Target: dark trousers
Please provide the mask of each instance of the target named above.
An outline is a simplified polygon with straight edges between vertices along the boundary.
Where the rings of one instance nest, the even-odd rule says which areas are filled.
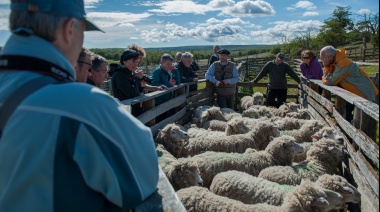
[[[346,102],[346,120],[351,123],[351,122],[353,119],[353,112],[355,107],[354,105],[349,103],[350,102]]]
[[[267,96],[266,105],[269,106],[273,106],[277,108],[278,108],[283,104],[286,102],[287,96],[287,89],[270,89],[268,88],[267,92]],[[276,100],[277,97],[277,102]]]
[[[234,104],[235,96],[233,95],[217,95],[217,103],[220,108],[229,108],[234,109]]]

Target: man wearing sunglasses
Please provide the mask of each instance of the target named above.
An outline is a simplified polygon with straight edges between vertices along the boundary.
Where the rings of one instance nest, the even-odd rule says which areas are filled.
[[[86,82],[89,75],[91,71],[92,67],[92,59],[93,53],[84,47],[82,47],[79,57],[77,61],[77,65],[75,66],[76,82]]]

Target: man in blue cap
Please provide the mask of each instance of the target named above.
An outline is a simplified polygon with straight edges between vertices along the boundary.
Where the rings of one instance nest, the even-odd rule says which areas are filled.
[[[287,82],[286,73],[298,83],[301,82],[299,77],[290,66],[289,64],[283,61],[285,58],[285,54],[280,52],[277,55],[275,59],[266,63],[259,74],[255,79],[250,82],[256,85],[259,80],[268,75],[269,75],[269,79],[267,91],[267,95],[266,106],[273,106],[277,108],[281,106],[282,104],[286,102],[287,96]]]
[[[229,108],[234,109],[234,103],[236,92],[236,84],[239,80],[239,76],[238,71],[236,65],[228,60],[228,55],[231,53],[226,49],[221,49],[218,51],[219,57],[219,61],[214,62],[209,68],[205,74],[205,78],[209,81],[214,84],[217,97],[217,103],[220,108]]]
[[[87,84],[74,82],[76,77],[74,69],[83,44],[84,30],[98,30],[100,29],[86,19],[83,0],[11,0],[10,28],[12,34],[0,53],[0,205],[0,211],[124,211],[134,208],[149,196],[156,192],[158,179],[158,163],[151,131],[126,111],[116,100],[100,89]]]

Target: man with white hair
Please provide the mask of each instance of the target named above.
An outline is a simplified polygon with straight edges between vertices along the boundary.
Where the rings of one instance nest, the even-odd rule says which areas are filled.
[[[12,34],[4,46],[0,56],[0,211],[14,212],[25,211],[127,211],[134,208],[157,191],[158,175],[158,163],[151,131],[124,109],[120,103],[103,91],[85,83],[74,83],[76,77],[74,68],[83,44],[85,30],[101,30],[87,20],[83,0],[12,0],[10,6],[11,10],[9,24]]]
[[[186,52],[182,54],[181,59],[176,65],[176,67],[178,70],[181,77],[180,79],[182,84],[183,83],[190,82],[194,82],[198,81],[197,75],[195,73],[192,66],[193,62],[193,56],[190,52]],[[197,90],[197,84],[193,84],[195,85],[190,85],[189,90],[189,91],[193,91]]]

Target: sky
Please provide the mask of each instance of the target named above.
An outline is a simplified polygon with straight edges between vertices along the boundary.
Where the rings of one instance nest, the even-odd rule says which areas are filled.
[[[146,48],[209,45],[231,45],[280,44],[310,32],[316,34],[325,20],[331,17],[337,6],[350,6],[354,19],[358,19],[364,14],[374,14],[379,12],[379,0],[322,0],[308,1],[286,0],[152,0],[148,1],[134,0],[85,0],[87,18],[107,33],[91,31],[85,33],[84,46],[88,48],[124,48],[133,43]],[[0,0],[0,46],[3,46],[10,35],[8,23],[10,0]]]

